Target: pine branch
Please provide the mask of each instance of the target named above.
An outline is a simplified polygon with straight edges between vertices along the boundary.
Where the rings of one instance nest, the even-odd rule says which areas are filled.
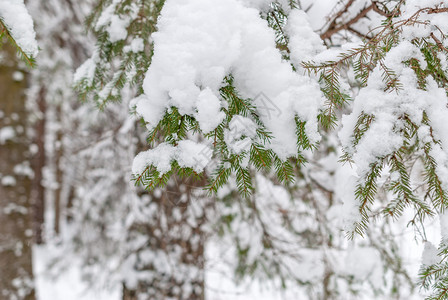
[[[3,38],[5,35],[10,42],[13,46],[14,46],[22,61],[24,61],[27,65],[28,66],[32,68],[36,67],[36,63],[35,59],[31,56],[25,53],[23,50],[17,43],[11,34],[9,30],[0,17],[0,43]]]

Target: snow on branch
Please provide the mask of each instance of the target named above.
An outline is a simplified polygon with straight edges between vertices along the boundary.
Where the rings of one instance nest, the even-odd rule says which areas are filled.
[[[33,56],[34,57],[38,54],[38,47],[32,19],[26,8],[23,0],[0,0],[0,37],[6,35],[17,48],[22,57],[30,66],[34,64]]]
[[[282,59],[282,54],[278,47],[275,30],[269,26],[267,20],[260,17],[262,11],[253,8],[264,8],[269,1],[207,0],[196,0],[186,2],[166,1],[158,22],[158,31],[152,35],[154,42],[154,54],[143,85],[144,94],[137,99],[135,105],[137,114],[143,118],[149,131],[162,130],[175,147],[180,140],[193,138],[181,132],[182,128],[173,131],[162,129],[166,126],[175,128],[167,122],[175,113],[179,123],[203,134],[204,147],[212,145],[219,163],[229,163],[237,174],[247,168],[251,151],[257,152],[264,151],[267,156],[263,157],[264,165],[271,165],[265,161],[278,161],[279,173],[281,163],[292,157],[298,157],[298,153],[319,141],[318,124],[318,114],[323,102],[323,96],[316,80],[295,71],[290,63]],[[299,39],[293,39],[294,60],[298,62],[304,56],[312,56],[323,47],[307,21],[304,14],[295,13],[294,24],[297,28],[289,28],[287,34],[302,35],[304,39],[313,40],[311,47],[301,49]],[[235,120],[243,120],[242,116],[255,125],[252,135],[246,132],[230,137]],[[278,5],[267,15],[276,17],[274,25],[280,35],[285,35],[285,14]],[[146,168],[134,166],[140,171]],[[247,142],[244,147],[240,147],[243,141]]]

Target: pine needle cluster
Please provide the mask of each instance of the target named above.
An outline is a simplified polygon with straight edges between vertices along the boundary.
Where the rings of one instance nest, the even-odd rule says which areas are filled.
[[[399,149],[377,158],[375,162],[371,163],[368,171],[360,180],[355,193],[359,203],[360,221],[355,224],[354,230],[347,234],[352,238],[356,234],[363,235],[367,231],[377,197],[379,186],[378,180],[387,170],[391,175],[385,187],[393,195],[393,199],[382,209],[384,216],[398,219],[407,207],[413,207],[416,219],[421,222],[428,217],[433,217],[444,212],[447,208],[448,190],[443,184],[442,175],[438,168],[438,157],[434,157],[434,149],[444,149],[441,142],[434,133],[433,122],[424,110],[418,122],[405,113],[396,116],[394,132],[403,138],[403,143]],[[335,112],[351,100],[343,91],[339,80],[342,71],[349,68],[353,69],[360,88],[368,87],[369,78],[374,70],[381,70],[384,84],[384,93],[396,93],[400,95],[403,91],[403,86],[394,70],[387,65],[385,58],[390,51],[405,39],[402,35],[407,26],[431,26],[422,16],[438,13],[447,14],[447,9],[439,6],[432,8],[422,8],[418,10],[407,19],[398,19],[405,3],[401,0],[384,21],[382,26],[376,29],[374,35],[361,46],[341,54],[338,60],[317,64],[313,62],[304,62],[303,67],[310,73],[317,74],[320,78],[322,89],[327,99],[326,109],[322,113],[320,117],[323,126],[330,127],[337,125],[337,116]],[[441,34],[437,36],[433,33],[413,38],[410,42],[420,50],[421,55],[402,62],[404,66],[413,69],[417,79],[417,89],[428,91],[428,80],[435,81],[439,87],[448,92],[448,70],[444,69],[442,61],[448,57],[448,51],[445,47],[446,34],[436,26],[432,26]],[[429,289],[434,293],[427,299],[448,299],[448,270],[446,261],[447,245],[443,241],[439,249],[440,263],[422,267],[420,275],[420,284],[424,289]],[[346,146],[341,161],[353,163],[353,152],[376,120],[375,114],[361,112],[351,137],[351,145]],[[418,186],[424,188],[423,196],[411,179],[412,166],[418,161],[423,165],[422,183]],[[428,128],[431,139],[422,139],[418,134],[422,127]]]
[[[29,55],[23,51],[23,50],[17,43],[11,34],[10,31],[6,25],[0,17],[0,50],[1,48],[6,36],[6,38],[10,44],[14,46],[18,55],[23,62],[25,62],[28,67],[33,67],[33,69],[36,65],[36,63],[35,58]]]
[[[156,22],[164,3],[163,0],[154,1],[134,0],[119,1],[101,0],[86,20],[86,25],[96,36],[97,44],[90,59],[87,63],[94,69],[93,74],[86,74],[75,83],[75,88],[79,93],[82,100],[93,100],[101,110],[108,102],[119,101],[122,96],[121,92],[126,85],[136,88],[136,93],[141,94],[144,76],[150,64],[151,60],[153,47],[150,38],[152,33],[156,31]],[[108,15],[113,15],[122,20],[129,20],[126,37],[117,41],[111,39],[108,29],[110,22],[99,22]],[[143,43],[143,49],[133,50],[130,45],[135,39],[140,39]]]
[[[297,144],[298,151],[296,157],[285,160],[280,158],[269,146],[272,139],[271,133],[266,129],[254,104],[254,99],[246,99],[240,96],[234,84],[232,74],[230,74],[224,79],[220,93],[221,98],[226,104],[222,110],[226,116],[222,123],[218,125],[216,129],[206,134],[202,133],[197,122],[194,117],[180,114],[175,107],[171,108],[149,134],[148,143],[154,146],[161,140],[176,146],[179,141],[186,139],[188,134],[199,134],[204,139],[210,141],[212,145],[214,162],[210,174],[197,174],[190,168],[180,168],[176,162],[172,162],[171,171],[162,175],[154,167],[150,166],[135,178],[137,184],[142,184],[148,189],[152,189],[161,184],[165,184],[173,173],[183,174],[184,173],[207,178],[208,183],[205,188],[210,194],[214,194],[234,176],[238,189],[242,196],[249,197],[253,191],[253,175],[258,171],[269,173],[273,172],[279,181],[285,183],[294,181],[294,169],[306,161],[302,154],[303,150],[313,149],[317,146],[311,143],[305,131],[305,123],[297,117],[296,122]],[[239,142],[249,149],[237,154],[230,150],[225,140],[225,132],[231,130],[230,124],[236,115],[250,119],[256,126],[256,135],[249,140],[247,136],[241,136]],[[288,15],[280,3],[274,2],[268,12],[262,16],[276,33],[277,48],[283,50],[287,54],[288,39],[284,32]],[[291,0],[288,9],[297,7],[297,3]]]

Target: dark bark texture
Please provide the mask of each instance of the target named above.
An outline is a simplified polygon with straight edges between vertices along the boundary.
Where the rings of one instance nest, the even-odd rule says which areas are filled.
[[[30,168],[28,150],[29,146],[26,134],[26,125],[27,117],[24,92],[26,85],[26,80],[15,81],[12,76],[17,70],[17,61],[14,51],[5,47],[1,52],[3,58],[0,62],[0,198],[0,299],[9,300],[15,299],[20,300],[35,300],[33,284],[32,265],[32,232],[30,219],[31,215],[30,202],[30,193],[31,183],[28,172],[24,171]]]

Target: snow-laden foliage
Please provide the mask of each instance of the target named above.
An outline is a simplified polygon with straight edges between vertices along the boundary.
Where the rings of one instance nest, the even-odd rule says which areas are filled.
[[[107,102],[121,99],[120,93],[126,82],[140,89],[144,74],[149,66],[152,51],[151,34],[155,29],[155,24],[164,1],[140,1],[100,1],[95,4],[93,11],[87,19],[87,23],[97,35],[97,44],[91,56],[75,73],[74,81],[82,99],[88,99],[92,96],[99,107],[103,109]]]
[[[31,67],[34,63],[34,58],[38,52],[38,47],[36,39],[36,35],[34,28],[33,21],[26,8],[23,0],[0,0],[0,43],[5,35],[16,47],[18,52],[26,63],[27,62]]]
[[[152,186],[163,183],[176,168],[200,174],[211,161],[212,153],[219,163],[211,170],[213,174],[208,188],[215,192],[231,174],[236,174],[241,193],[249,195],[253,188],[249,173],[252,166],[258,169],[268,170],[273,166],[282,182],[291,179],[292,164],[287,159],[294,158],[296,163],[303,161],[302,151],[312,148],[321,139],[317,129],[317,115],[323,100],[317,81],[296,72],[277,49],[275,32],[257,10],[242,1],[230,1],[192,1],[181,4],[168,1],[162,10],[157,32],[153,34],[154,54],[143,84],[144,94],[135,100],[135,112],[143,118],[151,136],[155,137],[162,132],[166,142],[139,155],[134,162],[133,171],[144,184]],[[266,18],[285,18],[286,13],[279,5],[266,13]],[[152,159],[167,148],[166,143],[171,144],[176,153],[162,160]],[[318,38],[306,21],[302,27],[314,40]],[[301,55],[312,55],[315,49],[309,49]],[[185,139],[192,140],[184,150]],[[194,137],[188,136],[190,131],[195,133]],[[318,49],[322,49],[322,45],[316,42]]]
[[[399,4],[393,10],[383,26],[379,27],[372,38],[359,47],[342,54],[339,59],[316,66],[306,63],[305,67],[320,74],[321,80],[328,90],[326,94],[330,101],[338,104],[340,91],[338,80],[340,68],[347,64],[353,63],[355,75],[360,82],[361,89],[354,99],[353,110],[350,114],[342,118],[342,129],[339,134],[344,151],[343,160],[355,164],[360,183],[355,192],[361,203],[360,215],[352,220],[355,225],[351,230],[361,233],[367,227],[369,204],[375,200],[376,180],[384,166],[390,168],[391,177],[390,190],[396,195],[396,199],[385,209],[386,213],[394,216],[401,213],[406,205],[414,205],[419,215],[434,214],[428,205],[433,205],[438,211],[443,211],[446,200],[445,165],[446,131],[443,124],[447,113],[446,76],[442,61],[446,61],[446,49],[440,44],[444,37],[444,32],[439,27],[438,14],[444,12],[442,8],[433,8],[419,2],[418,8],[415,3],[409,2],[405,5]],[[427,203],[417,196],[410,180],[410,170],[406,165],[408,160],[423,160],[426,173],[425,180],[428,187],[425,199],[430,199],[432,203]],[[431,28],[439,28],[439,32],[432,32]]]
[[[148,61],[143,46],[143,40],[133,37],[129,45],[123,45],[126,41],[108,35],[115,31],[109,30],[110,20],[116,19],[118,13],[133,11],[135,4],[101,3],[107,8],[104,13],[92,3],[52,2],[30,1],[32,13],[40,16],[37,26],[41,43],[46,51],[38,57],[39,68],[33,71],[32,86],[29,92],[31,104],[43,94],[47,107],[44,112],[33,106],[37,120],[46,120],[45,133],[47,162],[44,182],[47,193],[46,199],[51,208],[47,222],[46,240],[60,253],[50,261],[55,264],[49,273],[57,272],[76,261],[80,263],[82,276],[92,288],[111,287],[123,287],[123,295],[137,294],[144,299],[164,299],[164,295],[180,298],[196,297],[204,294],[204,232],[201,227],[204,222],[204,211],[210,199],[195,206],[179,207],[182,202],[190,203],[190,186],[196,183],[172,184],[169,192],[158,190],[151,193],[135,188],[130,180],[132,159],[145,140],[136,118],[129,116],[129,101],[136,96],[142,72],[135,72],[134,66],[142,67]],[[121,66],[120,58],[125,57],[128,65],[119,71],[123,74],[126,84],[115,86],[106,97],[122,100],[104,107],[100,113],[90,104],[81,106],[71,88],[74,68],[79,67],[73,79],[93,75],[80,84],[102,85],[115,70],[116,64],[106,64],[111,57]],[[90,21],[99,30],[106,30],[105,36],[98,35],[98,47],[92,47],[90,38],[84,34],[81,22],[91,11]],[[145,17],[137,22],[119,23],[139,31],[142,25],[151,26]],[[132,18],[146,15],[153,6],[146,3],[137,14],[132,14]],[[80,65],[90,51],[98,59]],[[115,48],[113,56],[103,56],[105,47]],[[90,96],[87,90],[81,96]],[[58,31],[61,25],[66,31]],[[99,103],[105,99],[96,98]]]
[[[94,99],[101,109],[109,100],[119,100],[127,82],[134,84],[140,95],[132,101],[131,106],[146,128],[150,147],[136,156],[132,170],[137,181],[153,192],[177,178],[191,176],[208,180],[207,189],[216,201],[216,209],[204,224],[214,224],[224,240],[234,241],[236,257],[235,272],[242,276],[251,275],[255,278],[281,278],[283,284],[292,282],[310,286],[308,296],[324,298],[352,293],[406,297],[413,292],[414,281],[403,264],[398,243],[386,237],[395,235],[395,228],[388,218],[369,225],[370,217],[382,215],[399,219],[409,206],[414,208],[410,223],[419,233],[427,218],[442,213],[446,206],[446,135],[443,122],[446,115],[447,49],[447,7],[440,1],[335,1],[325,24],[317,23],[313,7],[325,7],[318,1],[296,1],[198,0],[168,1],[101,1],[88,21],[99,40],[91,58],[76,72],[77,86],[83,97]],[[422,286],[429,287],[442,299],[446,279],[445,244],[442,239],[440,261],[429,257],[435,250],[427,246],[422,273]],[[364,234],[367,240],[362,242],[347,242],[337,229],[342,223],[352,238],[355,232]],[[355,172],[337,162],[339,157],[353,166]],[[150,193],[148,203],[159,203]],[[199,234],[214,232],[205,226]],[[297,273],[290,271],[297,268],[311,271]],[[144,271],[146,263],[133,265]],[[349,257],[342,263],[341,252]],[[339,214],[344,218],[335,226]],[[422,232],[417,238],[427,240]],[[155,271],[150,258],[149,269]],[[276,186],[279,180],[286,188]]]
[[[391,200],[382,210],[385,216],[399,217],[408,206],[414,207],[415,216],[411,222],[422,222],[425,218],[444,213],[447,205],[446,160],[447,145],[445,120],[448,114],[447,103],[447,70],[446,25],[448,8],[441,1],[401,1],[384,12],[385,18],[382,25],[372,31],[370,37],[361,45],[339,55],[337,59],[323,63],[305,62],[304,67],[320,75],[321,83],[325,86],[327,98],[336,105],[341,103],[342,90],[339,81],[340,71],[348,66],[352,67],[355,77],[359,81],[360,89],[354,100],[352,112],[342,118],[342,128],[339,135],[344,151],[342,160],[355,166],[357,173],[355,192],[359,212],[350,216],[352,225],[348,227],[351,237],[355,231],[362,234],[369,228],[368,223],[377,198],[378,180],[387,173],[386,187],[391,193]],[[429,267],[424,267],[422,273],[422,284],[425,288],[432,287],[434,294],[430,299],[446,299],[446,272],[442,266],[445,259],[446,244],[443,238],[439,251],[442,261]],[[423,175],[416,178],[411,175],[417,172]]]

